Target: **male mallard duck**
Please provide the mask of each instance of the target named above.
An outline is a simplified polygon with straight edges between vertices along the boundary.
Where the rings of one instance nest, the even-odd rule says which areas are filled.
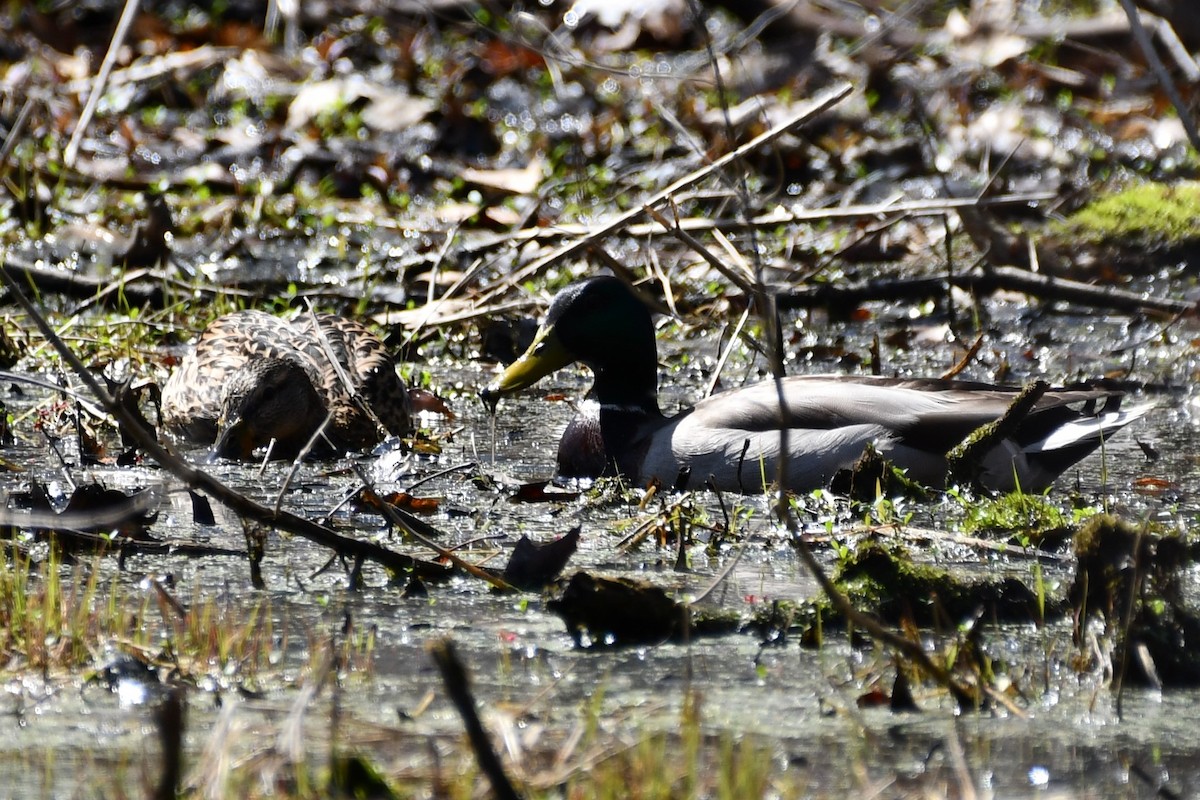
[[[618,473],[642,485],[655,477],[668,486],[703,487],[710,484],[724,491],[755,492],[774,479],[779,448],[780,400],[774,380],[714,395],[673,417],[662,415],[657,400],[657,353],[651,313],[626,284],[614,277],[596,277],[568,286],[553,299],[546,320],[529,349],[481,394],[493,409],[500,398],[528,387],[546,375],[577,360],[590,367],[596,377],[591,393],[599,409],[576,417],[559,447],[559,473],[573,478]],[[825,486],[838,470],[850,467],[870,443],[918,482],[937,486],[945,482],[947,452],[979,428],[1003,416],[1019,390],[963,381],[842,376],[795,376],[782,379],[788,451],[787,485],[798,492]],[[1001,441],[982,460],[980,482],[995,490],[1040,490],[1120,428],[1148,411],[1147,405],[1120,412],[1121,392],[1089,388],[1047,390],[1008,438]]]
[[[185,438],[204,444],[215,443],[215,454],[247,460],[255,448],[274,442],[272,457],[289,458],[299,454],[328,416],[329,422],[314,451],[319,454],[370,447],[382,439],[379,423],[391,434],[407,435],[412,429],[409,395],[380,339],[357,322],[331,314],[308,314],[289,322],[258,311],[241,311],[218,318],[200,336],[193,352],[168,379],[161,393],[162,424]],[[358,397],[346,390],[346,379]]]

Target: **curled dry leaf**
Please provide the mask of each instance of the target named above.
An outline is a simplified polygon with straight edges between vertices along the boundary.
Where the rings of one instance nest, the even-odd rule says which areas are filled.
[[[380,495],[367,488],[363,488],[356,497],[356,503],[358,507],[368,510],[381,511],[384,503],[392,507],[417,513],[431,514],[436,512],[440,506],[441,499],[433,497],[418,497],[402,491],[393,492]]]
[[[468,183],[517,195],[526,195],[534,193],[541,183],[543,175],[543,164],[541,158],[533,158],[526,167],[520,168],[488,169],[464,168],[461,172],[462,179]]]
[[[566,535],[545,543],[535,543],[526,536],[522,536],[515,547],[502,575],[504,581],[519,589],[534,590],[540,589],[556,579],[577,549],[581,531],[580,526],[575,526]]]

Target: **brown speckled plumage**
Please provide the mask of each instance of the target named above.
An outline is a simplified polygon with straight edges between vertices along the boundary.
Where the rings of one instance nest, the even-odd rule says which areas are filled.
[[[218,318],[199,336],[195,349],[169,378],[162,391],[162,422],[176,434],[199,443],[218,443],[220,455],[248,458],[252,450],[275,439],[274,456],[293,457],[307,442],[328,414],[331,420],[324,433],[327,440],[317,451],[364,449],[377,443],[384,435],[372,414],[389,434],[407,435],[412,429],[409,395],[380,339],[356,321],[328,314],[304,315],[291,322],[257,311],[241,311]],[[334,358],[358,395],[358,403],[352,398],[329,356]]]

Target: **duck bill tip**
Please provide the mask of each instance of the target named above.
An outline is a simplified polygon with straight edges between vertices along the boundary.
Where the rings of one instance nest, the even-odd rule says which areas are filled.
[[[540,379],[553,370],[544,368],[543,364],[534,359],[527,353],[507,367],[501,375],[486,386],[480,393],[481,398],[490,411],[494,411],[500,399],[530,387]]]
[[[238,417],[220,426],[218,435],[210,451],[209,462],[223,457],[244,460],[250,457],[254,449],[254,442],[252,432],[248,426]]]
[[[542,378],[573,362],[575,358],[563,345],[552,329],[540,333],[528,350],[520,357],[509,365],[499,377],[490,383],[479,394],[492,411],[502,397],[516,393],[533,385]]]

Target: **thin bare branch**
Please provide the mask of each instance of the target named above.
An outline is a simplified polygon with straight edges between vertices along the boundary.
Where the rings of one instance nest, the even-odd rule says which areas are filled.
[[[1159,84],[1171,102],[1195,151],[1200,152],[1200,132],[1192,115],[1192,110],[1184,101],[1178,89],[1167,71],[1142,23],[1139,11],[1132,0],[1120,0],[1120,4],[1128,17],[1132,34],[1147,61]]]
[[[771,143],[794,128],[838,103],[851,92],[850,84],[840,84],[820,93],[787,120],[709,164],[684,176],[653,195],[642,204],[616,217],[581,238],[569,243],[515,271],[505,279],[504,286],[517,285],[552,265],[577,254],[598,241],[623,228],[643,214],[646,208],[657,204]]]
[[[64,153],[64,164],[69,168],[73,168],[82,142],[99,102],[105,91],[108,79],[112,71],[119,53],[138,10],[140,0],[126,0],[124,8],[116,26],[113,37],[93,84],[85,106]]]

